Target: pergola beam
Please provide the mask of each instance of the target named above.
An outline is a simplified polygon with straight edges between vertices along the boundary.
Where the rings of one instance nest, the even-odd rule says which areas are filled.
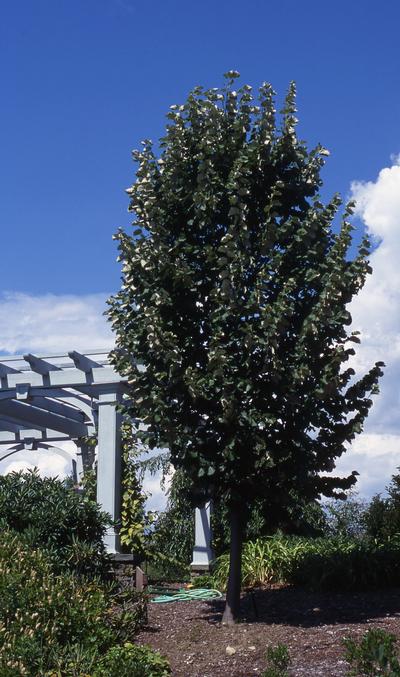
[[[25,384],[34,387],[43,387],[72,388],[84,385],[105,385],[109,383],[121,383],[121,377],[110,367],[103,367],[92,368],[90,373],[75,368],[52,371],[47,374],[42,374],[34,372],[15,372],[7,374],[4,378],[6,385],[2,385],[2,389],[10,389],[14,388],[19,384]]]
[[[31,405],[11,400],[2,400],[0,403],[0,416],[4,414],[13,418],[23,424],[29,423],[35,427],[37,426],[46,428],[48,427],[71,436],[71,438],[83,437],[89,434],[88,426],[84,424],[55,413],[49,412]]]
[[[23,355],[25,361],[29,364],[32,370],[37,373],[42,375],[46,375],[52,371],[57,371],[61,370],[59,367],[49,362],[30,353]]]
[[[76,351],[71,351],[67,354],[73,361],[77,369],[78,369],[86,373],[90,373],[93,368],[98,368],[102,366],[99,363]]]
[[[8,431],[14,433],[19,433],[22,428],[21,424],[11,420],[4,417],[0,417],[0,429],[6,431]]]
[[[83,412],[67,404],[51,399],[43,397],[29,397],[26,401],[34,406],[44,410],[44,411],[48,411],[76,421],[84,424],[85,418]],[[1,403],[0,405],[0,411],[1,409]]]
[[[93,420],[93,410],[97,406],[95,401],[91,402],[88,398],[88,392],[83,395],[78,392],[60,388],[34,387],[26,386],[24,397],[21,397],[20,388],[0,389],[0,400],[10,400],[17,399],[35,403],[40,398],[48,403],[50,397],[52,401],[56,400],[68,406],[69,405],[74,412],[79,411],[89,420]],[[94,389],[92,393],[95,397],[96,393]],[[77,420],[81,420],[79,417]]]
[[[70,436],[50,429],[43,430],[37,429],[20,428],[20,432],[14,433],[0,428],[0,445],[8,445],[13,444],[27,440],[35,440],[47,442],[66,441],[70,440]]]

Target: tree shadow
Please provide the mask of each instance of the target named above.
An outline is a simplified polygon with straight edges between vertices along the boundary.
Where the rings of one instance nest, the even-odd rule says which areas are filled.
[[[358,592],[312,592],[305,588],[286,587],[254,590],[243,595],[241,605],[241,621],[248,623],[276,624],[303,627],[310,627],[348,623],[365,623],[370,620],[387,616],[400,615],[400,588]],[[224,606],[224,600],[218,599],[207,602],[208,611],[201,617],[211,623],[220,623]]]

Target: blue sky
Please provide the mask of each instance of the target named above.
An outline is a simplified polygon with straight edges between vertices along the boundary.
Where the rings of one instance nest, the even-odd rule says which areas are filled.
[[[124,0],[24,0],[1,3],[0,26],[0,61],[2,70],[0,216],[2,227],[2,289],[41,294],[46,292],[82,294],[116,290],[120,279],[111,237],[117,226],[130,224],[124,190],[133,180],[134,167],[129,152],[146,136],[156,140],[162,133],[169,104],[181,102],[194,84],[220,85],[223,72],[233,67],[241,72],[243,81],[256,86],[264,80],[271,81],[281,100],[290,79],[297,81],[301,135],[311,144],[321,141],[332,153],[324,173],[326,194],[337,191],[347,194],[351,179],[372,179],[393,153],[400,152],[397,130],[400,111],[398,26],[400,22],[400,5],[395,3],[353,2],[320,3],[314,0],[277,2],[224,0],[190,3],[179,0],[148,1]]]
[[[119,226],[129,227],[128,200],[124,190],[135,180],[131,152],[143,138],[158,139],[163,133],[168,106],[183,102],[193,85],[219,86],[225,70],[238,69],[244,82],[256,87],[264,80],[271,81],[281,103],[290,80],[297,81],[300,135],[312,146],[320,142],[332,152],[323,173],[325,199],[337,191],[358,199],[358,239],[365,228],[375,239],[377,247],[371,259],[375,272],[351,308],[355,329],[361,329],[363,341],[355,365],[362,373],[380,358],[388,364],[379,397],[364,431],[338,466],[344,474],[354,468],[361,471],[359,489],[365,497],[382,490],[400,461],[400,263],[400,39],[400,2],[315,1],[217,0],[191,3],[180,0],[4,0],[0,5],[0,68],[1,72],[0,143],[0,222],[2,230],[2,252],[0,298],[0,353],[16,353],[28,350],[43,354],[75,349],[108,347],[113,339],[102,315],[106,297],[119,288],[119,270],[112,235]]]

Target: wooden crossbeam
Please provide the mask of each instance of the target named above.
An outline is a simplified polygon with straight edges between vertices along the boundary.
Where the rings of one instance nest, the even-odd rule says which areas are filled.
[[[85,417],[82,411],[80,411],[74,407],[56,400],[43,397],[39,397],[29,397],[27,402],[43,410],[58,414],[62,416],[79,422],[84,423]]]
[[[88,426],[82,423],[55,413],[44,410],[29,404],[12,400],[0,400],[0,415],[10,416],[18,422],[24,425],[30,424],[36,427],[50,428],[68,435],[72,438],[83,437],[89,434]]]
[[[71,439],[69,435],[48,429],[44,430],[40,429],[29,429],[21,426],[19,432],[15,433],[2,429],[0,424],[0,445],[9,445],[17,442],[34,439],[40,441],[48,442],[67,441]]]
[[[11,420],[4,417],[0,417],[0,430],[8,431],[14,433],[19,433],[22,427],[21,424]]]
[[[102,366],[97,362],[83,354],[82,354],[77,351],[72,351],[67,354],[73,361],[77,369],[79,369],[86,373],[90,373],[93,368],[98,368]]]
[[[1,378],[8,375],[8,374],[15,373],[20,373],[19,370],[2,363],[0,363],[0,376]]]
[[[46,375],[52,371],[61,371],[60,367],[57,366],[49,362],[30,353],[23,355],[24,360],[29,364],[32,370],[37,373],[42,375]]]
[[[16,372],[10,373],[3,377],[2,382],[2,389],[6,389],[15,388],[17,384],[26,384],[30,386],[43,387],[71,388],[82,385],[92,385],[99,386],[111,383],[119,383],[124,380],[110,367],[102,367],[92,368],[90,373],[85,372],[78,368],[62,369],[42,374],[35,372]]]

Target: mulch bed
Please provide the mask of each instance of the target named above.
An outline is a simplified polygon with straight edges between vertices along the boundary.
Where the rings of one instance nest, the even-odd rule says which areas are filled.
[[[379,627],[400,637],[400,589],[358,593],[312,593],[303,589],[287,587],[277,587],[257,591],[242,598],[243,620],[234,627],[222,626],[221,621],[223,606],[222,600],[204,602],[196,601],[161,604],[149,604],[148,626],[137,636],[138,643],[147,644],[167,656],[171,664],[173,677],[253,677],[262,673],[266,666],[265,653],[267,647],[283,643],[288,646],[293,661],[289,672],[292,677],[345,677],[348,667],[343,658],[343,648],[342,641],[344,637],[359,637],[372,627]],[[230,655],[225,650],[231,646],[236,651]]]

